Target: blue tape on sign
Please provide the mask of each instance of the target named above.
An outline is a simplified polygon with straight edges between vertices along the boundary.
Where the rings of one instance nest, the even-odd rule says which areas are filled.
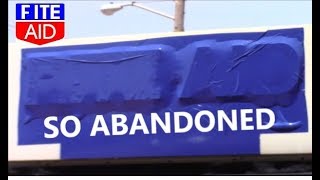
[[[224,155],[259,154],[260,133],[280,133],[307,132],[308,128],[306,103],[305,98],[303,28],[289,29],[272,30],[263,32],[214,34],[158,38],[144,40],[101,44],[25,49],[22,52],[21,89],[19,116],[19,145],[61,143],[61,159],[141,157]],[[81,131],[74,138],[66,137],[60,132],[56,138],[45,138],[44,133],[53,133],[43,123],[48,116],[57,116],[57,120],[50,123],[61,131],[61,118],[71,115],[80,119]],[[103,115],[105,126],[100,122],[99,127],[108,127],[107,131],[98,131],[91,135],[98,115]],[[270,109],[276,119],[270,128],[265,129],[272,116],[266,112],[262,113],[260,109]],[[75,124],[70,121],[66,125],[66,131],[71,133],[77,129]]]

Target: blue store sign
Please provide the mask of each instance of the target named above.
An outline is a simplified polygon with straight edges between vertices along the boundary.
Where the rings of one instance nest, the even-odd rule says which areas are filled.
[[[132,41],[97,44],[38,48],[22,49],[21,84],[19,114],[19,145],[46,144],[61,143],[61,159],[151,157],[260,154],[260,134],[308,132],[308,126],[304,74],[305,61],[304,54],[304,35],[303,28],[294,28],[259,32],[214,34],[168,37]]]

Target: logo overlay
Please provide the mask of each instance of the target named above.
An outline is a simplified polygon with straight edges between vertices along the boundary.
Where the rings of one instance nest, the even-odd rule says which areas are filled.
[[[21,40],[35,44],[40,45],[46,44],[52,42],[59,40],[63,38],[65,33],[64,31],[65,27],[65,14],[64,10],[65,8],[64,4],[60,3],[48,4],[26,4],[16,3],[16,37]]]

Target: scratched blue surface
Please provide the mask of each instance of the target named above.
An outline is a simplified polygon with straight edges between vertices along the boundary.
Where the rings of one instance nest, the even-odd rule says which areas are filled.
[[[22,49],[21,88],[19,114],[19,145],[61,143],[61,159],[102,158],[183,156],[259,154],[259,134],[264,133],[279,133],[306,132],[308,128],[304,85],[304,48],[303,44],[304,36],[302,28],[272,30],[263,32],[212,34],[148,39],[144,40],[112,43],[26,49]],[[182,134],[166,134],[160,129],[157,134],[144,135],[140,130],[135,135],[113,136],[104,136],[102,132],[91,138],[90,133],[96,114],[103,114],[109,129],[111,129],[110,114],[121,113],[128,117],[128,126],[132,125],[132,120],[135,113],[143,113],[147,125],[150,130],[150,112],[156,112],[164,119],[164,112],[187,111],[194,116],[199,110],[209,110],[215,113],[219,108],[230,114],[231,109],[261,108],[262,107],[271,108],[276,114],[276,123],[270,130],[232,131],[224,124],[224,131],[219,132],[216,127],[211,132],[201,133],[194,126],[189,132]],[[50,131],[44,127],[43,122],[46,116],[58,115],[60,121],[65,115],[76,115],[81,121],[82,128],[80,134],[74,138],[66,138],[61,135],[53,139],[45,139],[43,134]],[[73,123],[67,123],[67,129],[73,130]]]

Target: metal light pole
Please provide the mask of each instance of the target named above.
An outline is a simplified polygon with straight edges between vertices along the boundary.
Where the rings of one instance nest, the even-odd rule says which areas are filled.
[[[184,13],[185,5],[185,0],[175,0],[175,9],[174,26],[174,30],[175,32],[179,32],[184,31],[184,15],[185,11]]]
[[[101,12],[105,15],[109,16],[122,9],[123,7],[130,6],[138,7],[139,8],[156,14],[170,19],[174,21],[174,30],[175,32],[179,32],[184,31],[184,18],[185,0],[175,0],[175,12],[174,17],[166,14],[164,13],[150,8],[136,3],[136,2],[127,3],[125,4],[110,4],[106,5],[101,8]]]

